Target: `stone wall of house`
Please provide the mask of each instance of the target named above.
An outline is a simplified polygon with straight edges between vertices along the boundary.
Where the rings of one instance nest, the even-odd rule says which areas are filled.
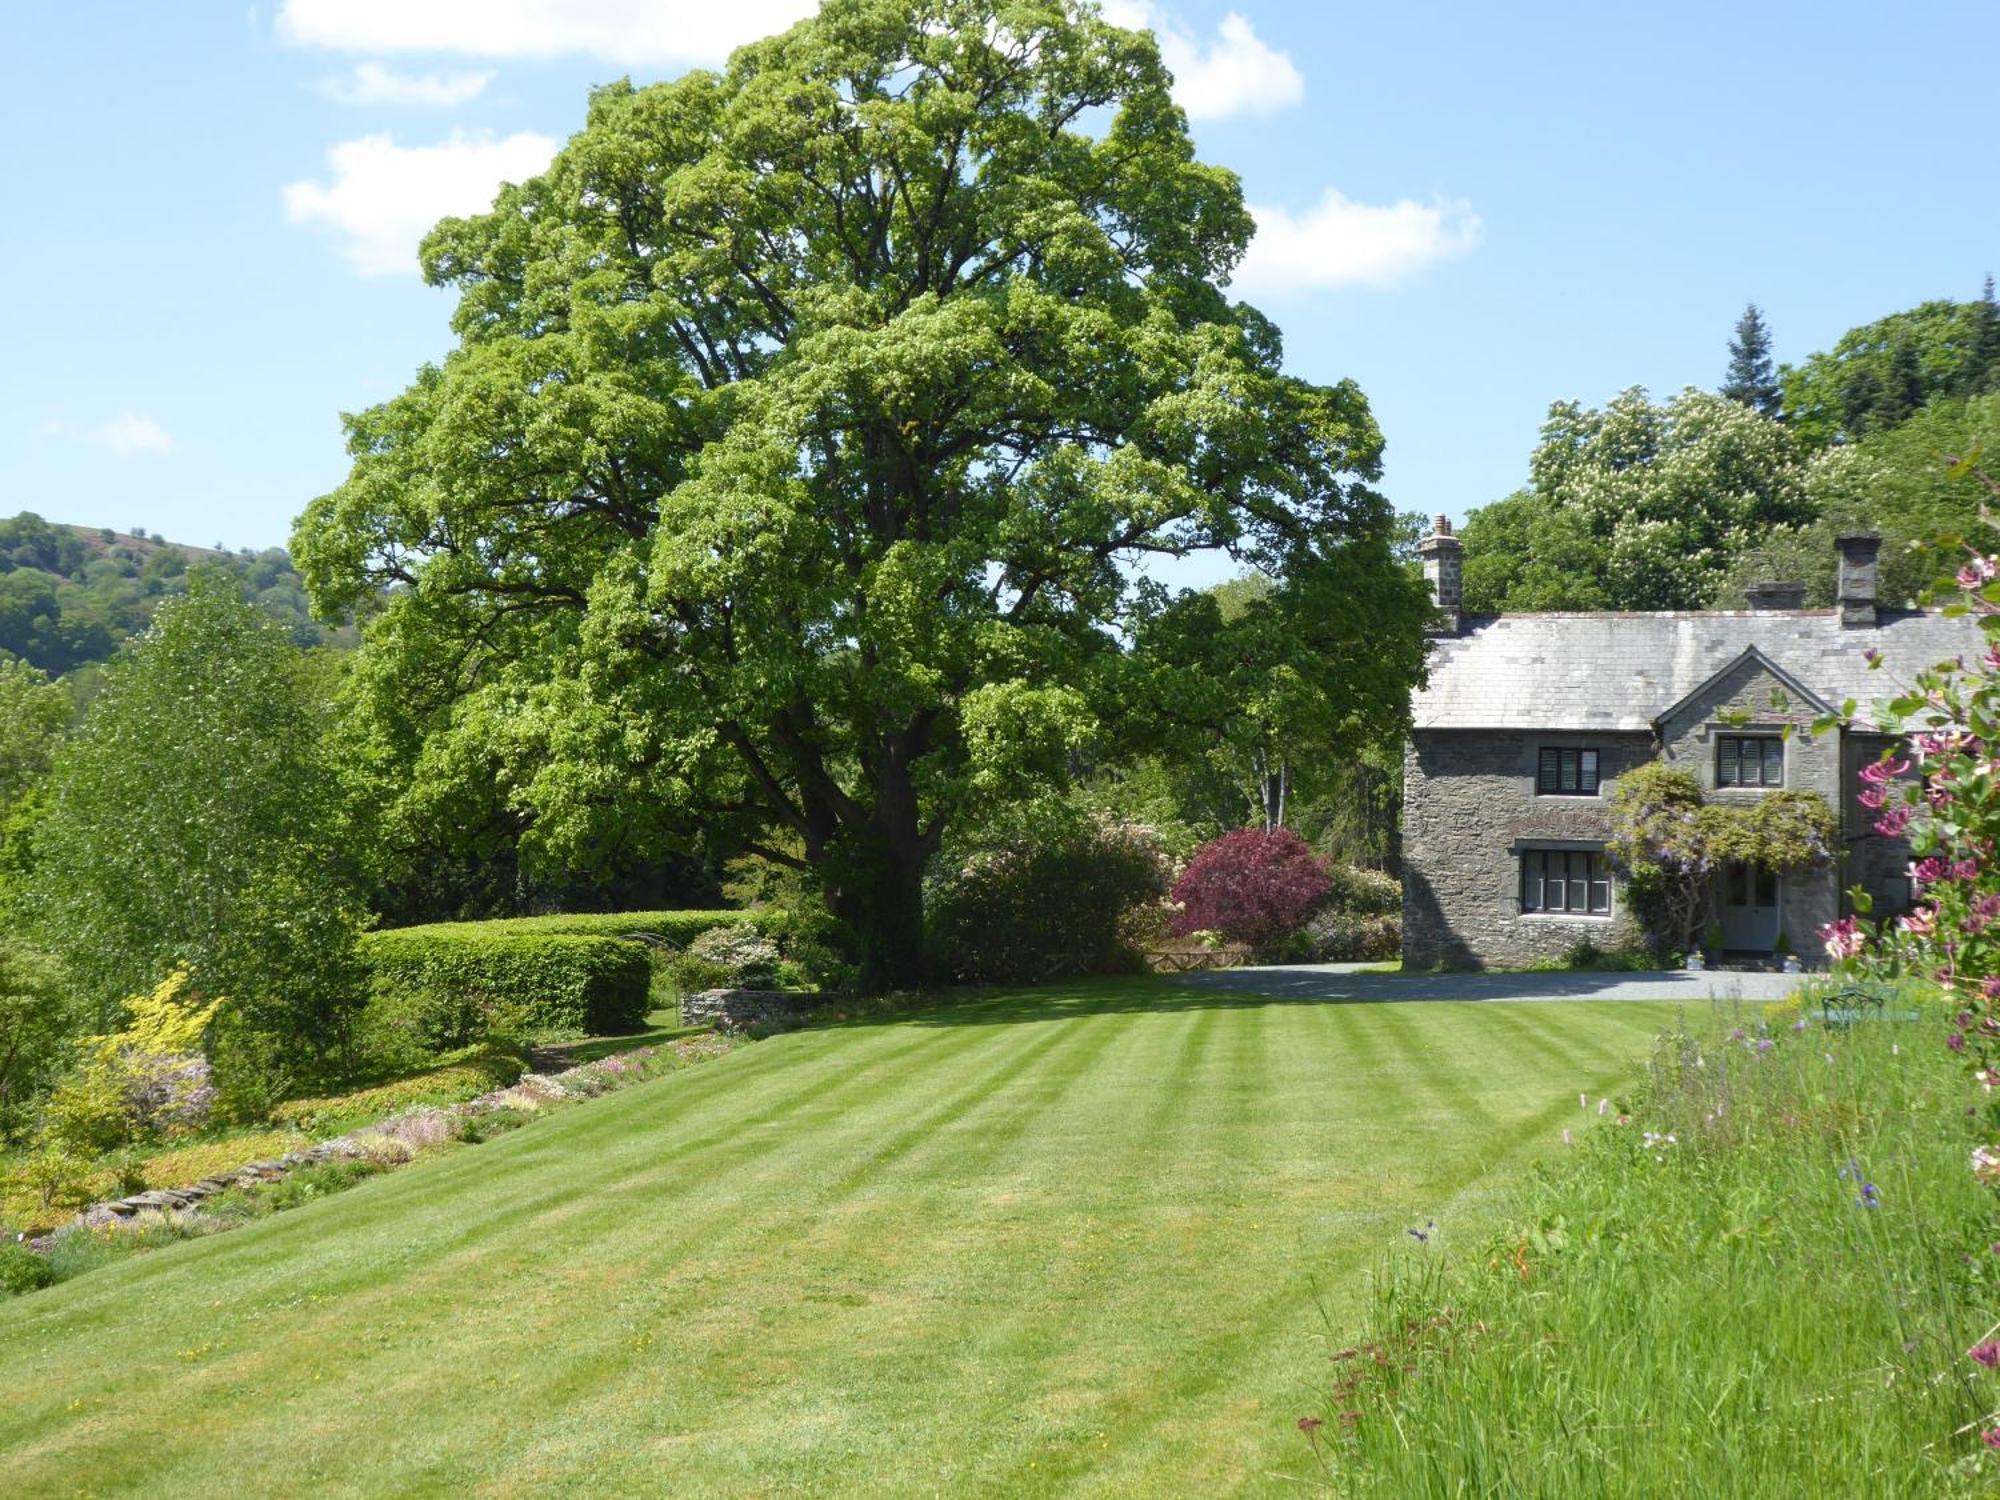
[[[1559,957],[1584,939],[1606,950],[1638,942],[1639,932],[1615,883],[1610,917],[1551,916],[1520,911],[1520,858],[1527,848],[1600,848],[1608,836],[1607,798],[1618,773],[1653,758],[1651,734],[1419,729],[1406,745],[1405,770],[1403,941],[1405,964],[1409,967],[1515,965]],[[1600,754],[1600,791],[1596,797],[1537,795],[1537,760],[1542,747],[1596,748]]]
[[[1785,744],[1785,789],[1818,793],[1836,812],[1843,806],[1843,739],[1837,731],[1814,737],[1810,728],[1819,711],[1753,659],[1717,677],[1665,719],[1661,726],[1662,758],[1697,778],[1707,799],[1721,805],[1747,805],[1767,794],[1763,790],[1716,786],[1716,736],[1792,730]],[[1819,957],[1818,929],[1839,916],[1842,870],[1831,867],[1820,871],[1790,873],[1781,880],[1780,923],[1793,949],[1809,960]]]
[[[752,1024],[782,1022],[826,1001],[826,996],[817,993],[740,989],[714,989],[682,995],[680,1008],[682,1025],[709,1025],[725,1031],[740,1030]]]

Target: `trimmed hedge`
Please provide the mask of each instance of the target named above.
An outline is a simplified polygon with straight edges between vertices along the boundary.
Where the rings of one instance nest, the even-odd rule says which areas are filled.
[[[439,924],[364,934],[359,952],[371,975],[371,995],[362,1020],[363,1050],[384,1063],[420,1062],[498,1032],[540,1042],[639,1031],[650,1008],[651,965],[644,946],[610,937],[520,929],[512,923]]]
[[[710,929],[737,924],[757,924],[759,913],[739,910],[696,910],[561,914],[468,922],[443,923],[389,930],[395,934],[476,934],[496,936],[580,936],[620,938],[639,932],[662,937],[679,949]]]

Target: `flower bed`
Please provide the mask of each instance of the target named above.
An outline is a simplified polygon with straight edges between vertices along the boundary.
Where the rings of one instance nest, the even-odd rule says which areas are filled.
[[[701,1035],[614,1054],[552,1074],[523,1074],[518,1080],[458,1103],[410,1108],[344,1134],[273,1158],[243,1163],[179,1187],[152,1190],[94,1204],[63,1229],[0,1248],[0,1293],[28,1291],[154,1245],[226,1230],[454,1146],[480,1142],[543,1114],[727,1054],[741,1043],[721,1035]],[[39,1257],[40,1266],[29,1266],[21,1256]]]

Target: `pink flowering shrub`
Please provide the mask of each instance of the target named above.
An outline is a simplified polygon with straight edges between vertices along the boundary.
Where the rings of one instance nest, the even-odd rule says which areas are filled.
[[[1992,645],[1977,660],[1956,659],[1932,665],[1889,704],[1890,727],[1904,736],[1906,746],[1863,769],[1859,802],[1872,813],[1875,830],[1885,836],[1909,838],[1913,858],[1908,873],[1917,896],[1910,910],[1880,924],[1869,923],[1870,903],[1864,891],[1852,892],[1858,913],[1820,929],[1829,957],[1853,972],[1913,976],[1936,982],[1958,1003],[1950,1045],[1985,1071],[2000,1040],[2000,776],[2000,580],[2000,559],[1977,553],[1957,576],[1958,596],[1950,608],[1975,615]]]
[[[1297,833],[1282,828],[1268,832],[1248,828],[1225,834],[1198,849],[1173,887],[1172,900],[1182,908],[1173,921],[1173,931],[1183,935],[1199,931],[1218,931],[1230,940],[1266,948],[1297,933],[1328,896],[1333,884],[1326,867]]]

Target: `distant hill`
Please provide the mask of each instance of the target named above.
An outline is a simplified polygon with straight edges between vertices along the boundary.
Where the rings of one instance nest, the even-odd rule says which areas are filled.
[[[216,565],[238,576],[248,597],[281,621],[300,645],[351,645],[356,637],[350,626],[332,631],[312,620],[301,580],[283,549],[229,551],[174,543],[137,531],[129,533],[52,523],[26,511],[0,523],[0,654],[12,654],[55,676],[109,659],[123,640],[145,628],[160,600],[184,590],[187,570],[196,564]]]

